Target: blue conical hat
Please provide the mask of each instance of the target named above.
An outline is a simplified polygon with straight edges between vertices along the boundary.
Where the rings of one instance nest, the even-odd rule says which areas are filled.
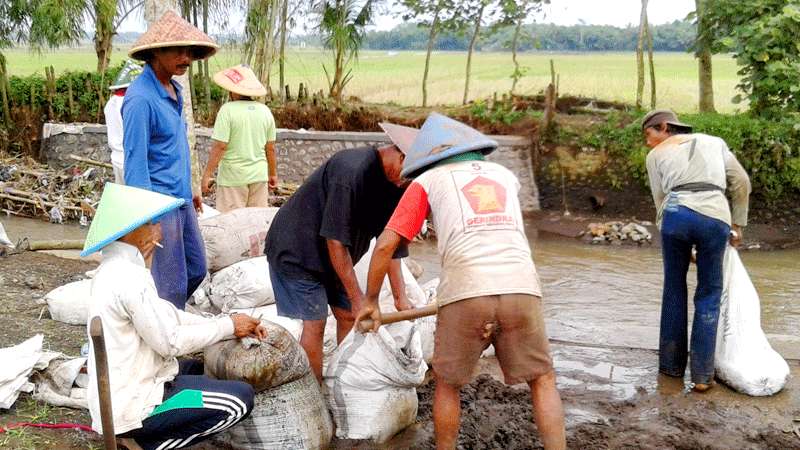
[[[112,183],[106,183],[103,193],[85,241],[84,248],[80,255],[82,257],[88,256],[129,233],[142,225],[156,220],[166,213],[183,205],[186,200],[180,199],[138,188]]]
[[[456,155],[472,151],[481,150],[485,155],[497,149],[498,143],[476,130],[463,123],[434,112],[429,115],[406,155],[401,173],[402,176],[411,178],[417,175],[419,171],[435,163]]]

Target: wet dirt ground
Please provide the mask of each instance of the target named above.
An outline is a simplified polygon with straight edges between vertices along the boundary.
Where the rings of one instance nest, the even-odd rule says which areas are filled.
[[[753,398],[733,392],[720,384],[705,395],[689,392],[682,381],[657,376],[657,354],[649,349],[609,348],[629,340],[651,339],[656,322],[644,327],[636,327],[658,316],[652,312],[658,298],[636,303],[630,301],[631,292],[658,292],[658,254],[655,250],[598,248],[571,241],[544,239],[532,232],[536,259],[545,288],[551,339],[593,343],[599,346],[553,343],[552,348],[559,388],[565,407],[569,448],[592,449],[617,448],[800,449],[800,437],[793,430],[800,419],[800,389],[797,385],[800,367],[796,359],[790,361],[793,377],[784,391],[770,398]],[[84,328],[51,321],[40,300],[52,288],[82,278],[96,263],[30,252],[0,258],[0,347],[16,344],[38,332],[45,335],[45,347],[76,356],[86,336]],[[463,449],[536,448],[541,446],[532,418],[528,388],[524,385],[508,387],[499,382],[500,372],[493,358],[482,360],[478,378],[462,391],[463,414],[459,445]],[[765,330],[772,335],[787,335],[793,344],[797,338],[797,277],[788,272],[797,268],[795,253],[757,252],[744,258],[761,294]],[[97,435],[75,431],[23,430],[0,434],[0,448],[73,449],[102,447]],[[381,448],[433,448],[432,399],[435,379],[418,389],[420,404],[417,422]],[[0,412],[0,425],[22,421],[90,423],[87,412],[45,406],[23,395],[12,410]],[[588,299],[586,293],[592,282],[628,299],[615,299],[612,292],[596,298],[599,287]],[[335,448],[374,448],[368,443],[338,442]],[[411,254],[422,259],[431,248],[416,245]],[[627,304],[627,314],[611,314]],[[635,277],[626,278],[625,271],[637,270]],[[638,282],[622,291],[622,283]],[[601,259],[596,254],[612,251]]]

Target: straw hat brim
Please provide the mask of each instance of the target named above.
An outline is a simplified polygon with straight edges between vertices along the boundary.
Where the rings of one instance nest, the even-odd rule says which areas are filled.
[[[404,126],[385,122],[379,123],[379,125],[383,131],[384,131],[395,146],[404,154],[408,154],[412,144],[419,134],[419,130],[414,128]]]
[[[206,59],[214,55],[217,51],[219,47],[217,44],[199,41],[174,41],[170,42],[156,43],[134,47],[129,51],[128,56],[141,61],[147,60],[147,51],[161,48],[180,47],[193,47],[193,60],[200,60]]]
[[[225,75],[224,70],[217,73],[213,76],[213,81],[222,88],[230,92],[249,97],[261,97],[266,96],[267,92],[266,88],[256,79],[245,78],[242,82],[237,84]]]

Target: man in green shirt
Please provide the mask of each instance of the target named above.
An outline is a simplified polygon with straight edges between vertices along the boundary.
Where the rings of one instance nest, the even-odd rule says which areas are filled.
[[[213,79],[219,86],[229,91],[231,100],[221,107],[217,115],[212,136],[213,143],[207,166],[201,181],[202,192],[206,196],[211,190],[211,179],[218,166],[216,207],[219,211],[224,212],[243,207],[268,207],[268,188],[275,188],[278,182],[274,146],[276,138],[276,128],[274,119],[268,107],[264,104],[253,100],[253,98],[266,95],[266,90],[249,67],[241,64],[224,70],[214,75]]]

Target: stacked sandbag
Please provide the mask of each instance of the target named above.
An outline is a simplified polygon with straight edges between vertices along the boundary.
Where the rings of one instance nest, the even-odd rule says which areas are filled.
[[[251,339],[222,341],[208,347],[204,352],[204,364],[206,373],[210,376],[219,379],[244,381],[252,385],[257,393],[298,379],[310,371],[310,367],[305,352],[292,335],[284,327],[262,319],[262,325],[267,329],[267,337],[263,340]]]
[[[735,248],[728,246],[723,262],[723,292],[721,300],[715,355],[716,376],[737,391],[754,396],[765,396],[772,395],[783,389],[790,375],[790,370],[786,361],[770,345],[760,325],[760,306],[759,297]]]
[[[45,298],[51,318],[58,321],[73,325],[86,325],[88,321],[89,309],[92,300],[91,291],[92,279],[87,279],[70,283],[56,288],[45,295]]]
[[[265,255],[238,262],[215,273],[211,277],[210,283],[206,288],[209,300],[214,306],[226,314],[234,309],[261,307],[275,303],[274,293],[268,271],[268,263]]]
[[[412,322],[402,322],[381,327],[378,332],[362,334],[357,332],[351,332],[336,349],[330,357],[324,370],[325,395],[336,425],[336,437],[344,439],[361,439],[382,443],[415,422],[418,405],[416,387],[424,381],[427,365],[423,359],[419,333]]]
[[[298,380],[256,394],[253,409],[250,416],[224,433],[217,440],[236,450],[273,450],[296,449],[316,450],[328,448],[333,435],[333,425],[317,381],[313,373],[309,372]]]
[[[256,392],[254,408],[249,417],[219,436],[216,440],[234,449],[260,450],[265,449],[326,449],[332,437],[333,427],[326,405],[318,384],[311,370],[305,353],[293,336],[281,326],[262,319],[262,323],[267,329],[267,338],[260,342],[254,339],[223,341],[205,349],[205,366],[206,374],[215,378],[245,381],[251,384]]]
[[[199,221],[200,231],[205,242],[205,246],[208,269],[212,273],[243,260],[263,255],[265,237],[278,208],[249,207],[237,209],[208,218]]]

